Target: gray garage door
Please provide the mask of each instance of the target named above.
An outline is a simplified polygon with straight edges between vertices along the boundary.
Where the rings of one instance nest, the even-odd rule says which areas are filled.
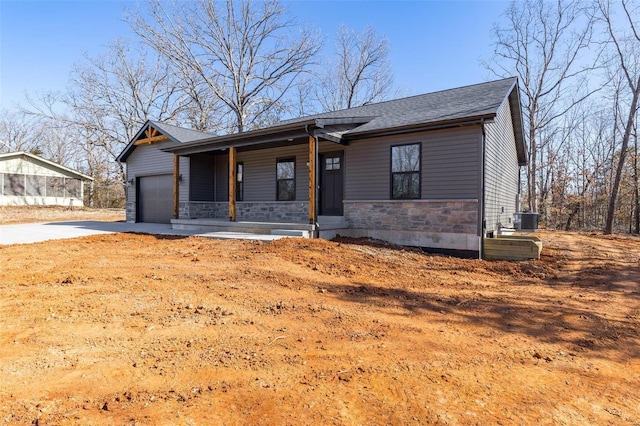
[[[173,175],[158,175],[160,176],[142,177],[139,180],[139,186],[138,221],[150,223],[169,223],[172,217],[173,199]]]

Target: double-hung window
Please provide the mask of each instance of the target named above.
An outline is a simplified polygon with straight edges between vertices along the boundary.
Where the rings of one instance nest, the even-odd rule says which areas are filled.
[[[277,201],[286,201],[295,200],[295,158],[277,159],[277,168],[276,172],[277,176]]]
[[[421,177],[421,143],[391,146],[391,199],[419,199],[421,195],[420,185]]]

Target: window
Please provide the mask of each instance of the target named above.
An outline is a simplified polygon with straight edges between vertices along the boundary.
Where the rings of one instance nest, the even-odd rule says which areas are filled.
[[[416,144],[400,145],[391,147],[391,199],[416,199],[420,198],[421,143]]]
[[[52,177],[48,176],[46,179],[46,197],[65,197],[64,191],[65,187],[64,186],[64,177]]]
[[[25,196],[25,179],[24,175],[7,173],[8,174],[4,174],[4,181],[3,185],[4,195],[11,196]]]
[[[340,157],[327,157],[325,160],[325,170],[329,171],[334,170],[340,170]]]
[[[76,198],[80,198],[81,194],[81,182],[79,179],[65,178],[65,191],[67,197]]]
[[[239,161],[236,165],[236,200],[239,201],[243,201],[243,188],[244,174],[244,170],[243,163]]]
[[[30,175],[26,175],[26,185],[25,192],[27,196],[34,196],[41,197],[45,196],[45,190],[46,180],[45,176]]]
[[[289,158],[285,159],[277,159],[277,200],[280,201],[295,200],[295,158]]]

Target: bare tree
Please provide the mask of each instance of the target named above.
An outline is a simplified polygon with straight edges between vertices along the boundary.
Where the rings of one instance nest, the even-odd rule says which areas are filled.
[[[325,112],[318,101],[316,96],[318,84],[322,84],[321,83],[316,73],[311,73],[300,78],[295,86],[293,96],[291,97],[293,106],[291,109],[292,114],[297,117],[301,117]]]
[[[105,149],[112,152],[114,160],[122,147],[126,145],[145,121],[150,118],[172,122],[176,120],[185,102],[172,79],[167,64],[141,50],[137,50],[131,53],[129,44],[119,41],[111,45],[110,50],[107,54],[96,58],[87,57],[85,62],[76,66],[72,73],[72,79],[69,93],[64,99],[64,103],[73,108],[75,120],[84,126],[105,134]]]
[[[609,39],[614,48],[613,56],[626,84],[630,100],[623,128],[624,128],[613,184],[609,199],[604,234],[612,234],[615,215],[616,204],[630,139],[634,124],[634,120],[637,112],[640,93],[640,22],[637,21],[640,11],[638,5],[632,8],[626,0],[622,0],[621,4],[624,12],[623,23],[615,22],[611,12],[611,3],[607,0],[599,0],[598,5],[600,14],[605,24]],[[617,31],[623,24],[627,26],[626,31]]]
[[[42,126],[40,126],[40,121],[36,118],[17,111],[4,110],[0,112],[0,153],[22,151],[36,153],[40,150]]]
[[[283,7],[275,0],[267,0],[255,3],[249,0],[218,2],[211,0],[201,0],[190,2],[179,2],[171,6],[160,0],[152,0],[147,9],[129,17],[129,22],[134,32],[151,47],[168,59],[178,74],[196,76],[224,106],[223,122],[227,131],[242,131],[272,120],[269,116],[281,105],[299,75],[307,70],[319,50],[319,45],[311,32],[303,28],[297,36],[291,36],[295,23],[286,17]]]
[[[558,221],[558,228],[562,227],[568,231],[573,227],[582,228],[592,228],[596,221],[595,206],[589,207],[589,198],[594,189],[602,179],[610,162],[612,150],[610,140],[612,136],[615,119],[615,107],[613,117],[609,109],[599,109],[585,103],[565,119],[570,122],[565,131],[569,133],[570,137],[569,143],[565,146],[565,155],[561,162],[567,167],[570,177],[568,184],[570,195],[566,198],[565,213]]]
[[[334,110],[350,108],[384,100],[391,93],[393,81],[389,56],[389,44],[387,38],[378,35],[372,27],[367,27],[363,32],[358,33],[343,25],[338,30],[335,46],[335,61],[329,61],[326,74],[321,78],[316,95],[320,104],[324,110]]]
[[[84,171],[83,156],[79,149],[75,136],[67,126],[61,126],[58,121],[25,113],[21,111],[1,111],[0,116],[0,153],[22,151],[37,155],[54,162],[75,169]]]
[[[633,132],[634,138],[633,174],[634,190],[634,203],[633,207],[634,213],[634,234],[640,234],[640,190],[638,154],[638,136],[637,115],[636,117],[636,121]]]
[[[583,91],[577,90],[574,80],[585,75],[592,68],[581,63],[581,55],[589,47],[592,34],[592,20],[580,0],[548,2],[543,0],[512,1],[506,13],[507,27],[494,27],[495,48],[493,62],[484,65],[496,75],[503,77],[518,75],[522,89],[526,139],[528,143],[527,194],[529,208],[533,211],[538,211],[540,165],[539,156],[554,139],[548,136],[555,134],[550,127],[555,120],[593,93],[588,90]]]
[[[24,112],[51,121],[59,133],[65,132],[81,146],[88,163],[86,167],[94,178],[96,187],[92,194],[101,199],[105,199],[100,192],[100,184],[111,194],[116,194],[113,185],[120,187],[119,191],[123,196],[124,171],[122,166],[114,161],[118,155],[147,119],[156,119],[177,123],[188,99],[174,82],[168,66],[152,54],[139,50],[133,50],[129,44],[119,41],[111,45],[107,54],[97,57],[87,57],[73,68],[67,93],[42,93],[36,100],[29,99],[30,108]],[[118,197],[114,195],[106,197],[113,201]]]
[[[221,129],[223,125],[222,115],[219,112],[222,108],[221,102],[211,91],[207,85],[202,82],[195,72],[185,69],[184,72],[176,76],[176,83],[185,98],[185,102],[184,107],[180,115],[181,121],[188,125],[192,129],[204,132]]]

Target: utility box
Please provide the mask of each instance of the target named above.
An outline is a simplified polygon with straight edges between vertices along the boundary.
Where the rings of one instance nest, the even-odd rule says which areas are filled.
[[[538,227],[538,214],[534,212],[516,212],[514,215],[514,226],[516,230],[521,231],[537,231]]]

